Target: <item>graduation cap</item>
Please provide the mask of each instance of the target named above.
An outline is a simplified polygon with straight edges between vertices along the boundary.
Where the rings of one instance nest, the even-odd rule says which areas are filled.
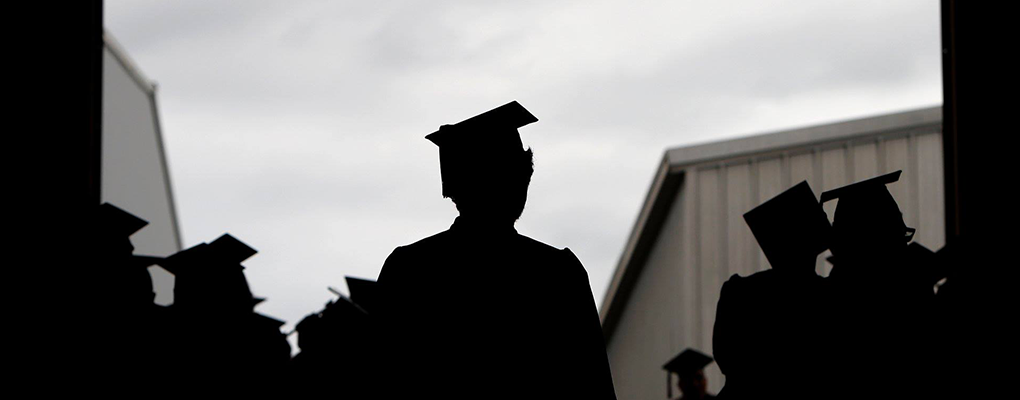
[[[117,237],[128,237],[135,233],[148,224],[148,222],[124,210],[109,203],[104,203],[99,206],[97,214],[97,221],[101,231]]]
[[[877,192],[882,192],[889,193],[885,185],[898,181],[902,173],[902,169],[897,171],[879,176],[831,190],[822,193],[820,202],[824,203],[834,199],[851,198],[872,195]]]
[[[350,300],[354,303],[367,311],[371,311],[375,302],[377,290],[377,282],[371,280],[363,279],[347,276],[345,278],[350,294]]]
[[[221,257],[221,260],[239,264],[257,253],[257,251],[232,236],[228,233],[226,233],[209,244],[211,251],[217,256]]]
[[[909,241],[915,229],[906,227],[902,220],[902,215],[895,200],[886,185],[898,181],[902,173],[902,169],[897,171],[868,179],[821,193],[820,201],[824,203],[835,199],[839,199],[833,220],[833,227],[838,229],[837,225],[844,224],[875,223],[892,224],[891,228],[903,231]]]
[[[120,255],[127,255],[130,248],[130,236],[147,226],[148,222],[124,210],[109,203],[102,203],[94,213],[94,223],[98,226],[99,234],[92,239],[96,241],[92,244],[100,251],[113,251]],[[127,266],[132,268],[145,268],[158,263],[162,259],[158,257],[137,255],[131,254],[129,259],[125,261]]]
[[[444,125],[437,131],[424,137],[440,147],[441,174],[443,183],[443,197],[449,197],[461,172],[474,170],[483,162],[498,165],[523,152],[523,145],[517,129],[539,120],[515,100],[504,105],[452,125]]]
[[[713,361],[713,358],[694,349],[688,348],[666,363],[662,368],[667,371],[667,398],[672,398],[672,385],[671,381],[672,373],[676,373],[680,376],[690,375],[698,371],[703,369]]]
[[[159,265],[176,276],[174,292],[176,305],[180,300],[191,301],[202,301],[225,302],[241,307],[252,308],[262,300],[253,296],[243,272],[242,262],[258,252],[227,233],[210,243],[202,243],[181,251],[159,261]]]
[[[744,214],[743,217],[773,268],[779,267],[788,260],[788,256],[809,253],[814,257],[828,247],[828,237],[831,226],[825,213],[807,182],[802,181]]]
[[[225,234],[211,243],[200,243],[190,248],[178,252],[157,262],[162,267],[175,275],[182,271],[182,267],[186,269],[189,265],[210,263],[238,265],[258,252],[229,234]]]
[[[208,243],[199,243],[199,244],[177,252],[161,260],[159,260],[157,264],[172,274],[177,275],[186,269],[191,265],[202,260],[203,256],[207,254]]]

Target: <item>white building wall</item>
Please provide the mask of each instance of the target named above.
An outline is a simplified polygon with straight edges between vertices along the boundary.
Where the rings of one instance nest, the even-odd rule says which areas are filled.
[[[689,193],[680,192],[666,217],[666,223],[671,229],[664,228],[648,258],[647,270],[638,279],[637,285],[643,289],[633,292],[630,304],[640,305],[625,311],[613,340],[607,343],[607,353],[611,361],[615,387],[620,398],[649,399],[664,399],[666,387],[666,375],[660,368],[687,343],[698,341],[698,331],[687,329],[698,324],[692,316],[698,308],[695,297],[689,295],[697,286],[682,277],[691,273],[679,267],[685,264],[681,261],[682,252],[678,251],[683,245],[683,210]],[[658,305],[654,307],[643,306],[649,304]]]
[[[918,229],[914,240],[933,250],[939,249],[945,242],[941,130],[940,124],[874,134],[866,133],[850,139],[792,147],[674,167],[684,178],[657,239],[652,247],[626,302],[618,311],[621,315],[608,338],[607,346],[619,399],[662,399],[666,397],[665,374],[660,365],[685,348],[692,347],[711,355],[715,310],[721,286],[732,274],[745,275],[768,268],[767,261],[743,220],[743,213],[802,180],[807,180],[817,196],[827,190],[898,169],[904,170],[900,181],[888,187],[902,209],[907,225]],[[725,379],[713,363],[706,371],[711,393],[718,393]],[[818,258],[817,272],[825,277],[831,268],[825,261],[827,252]],[[830,218],[838,200],[823,206]]]

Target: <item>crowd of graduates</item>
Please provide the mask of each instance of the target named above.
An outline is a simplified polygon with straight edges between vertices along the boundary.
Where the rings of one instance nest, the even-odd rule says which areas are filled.
[[[822,193],[819,200],[804,181],[745,213],[744,218],[768,260],[770,269],[746,276],[734,275],[721,288],[713,333],[713,353],[726,382],[717,397],[729,399],[772,398],[949,398],[967,394],[973,382],[961,380],[973,367],[978,356],[969,351],[978,325],[970,322],[986,307],[974,307],[975,292],[983,286],[978,271],[959,257],[959,242],[934,252],[911,240],[916,230],[905,225],[902,213],[886,186],[899,180],[900,170]],[[704,382],[703,369],[713,359],[690,348],[663,367],[691,387],[683,398],[705,398],[704,384],[692,386],[689,382]],[[831,271],[826,278],[816,273],[816,259],[826,250],[831,250]],[[831,224],[822,204],[838,199]]]
[[[726,380],[719,397],[736,399],[759,398],[941,397],[966,360],[965,333],[969,298],[978,285],[960,264],[952,246],[933,252],[911,241],[915,229],[905,226],[902,214],[886,185],[899,179],[899,171],[823,193],[819,202],[806,181],[796,185],[743,215],[772,268],[744,277],[734,274],[722,287],[713,334],[713,354]],[[300,351],[294,356],[282,328],[284,322],[253,311],[263,299],[253,296],[244,275],[243,262],[257,252],[229,234],[163,258],[135,254],[129,237],[146,225],[145,221],[108,203],[97,208],[92,222],[97,229],[87,242],[102,284],[95,292],[102,330],[117,333],[117,343],[102,354],[126,368],[140,367],[135,375],[176,376],[225,384],[224,377],[248,376],[282,379],[316,391],[336,389],[354,398],[372,398],[383,388],[381,376],[390,370],[380,364],[378,311],[382,298],[376,281],[347,278],[351,296],[340,296],[298,323],[295,330]],[[707,398],[703,369],[713,358],[688,349],[663,367],[681,377],[678,386],[684,398]],[[173,305],[157,306],[148,269],[155,264],[175,275]],[[816,258],[831,249],[832,272],[824,278],[816,274]],[[821,204],[839,198],[831,224]]]
[[[823,193],[819,202],[806,182],[800,183],[745,214],[746,221],[772,268],[744,277],[733,275],[722,287],[713,335],[715,359],[727,380],[719,397],[736,399],[784,397],[811,398],[871,397],[879,393],[894,397],[937,397],[967,355],[959,341],[966,325],[953,323],[967,319],[965,300],[976,285],[960,267],[951,246],[934,252],[910,241],[915,231],[904,224],[901,211],[885,186],[899,179],[899,171]],[[98,270],[103,287],[96,291],[106,331],[117,332],[120,343],[106,354],[124,365],[149,365],[147,371],[222,378],[220,371],[249,371],[256,376],[285,377],[318,389],[338,388],[367,397],[378,388],[382,368],[377,363],[378,324],[373,319],[380,302],[376,281],[348,278],[351,297],[340,295],[323,309],[304,318],[295,328],[300,351],[294,356],[282,328],[284,322],[253,311],[263,299],[253,296],[240,265],[257,251],[228,234],[163,258],[134,254],[130,236],[145,226],[146,222],[110,204],[102,204],[95,213],[96,234],[88,238]],[[689,349],[663,367],[680,375],[679,387],[687,399],[706,395],[702,368],[713,359]],[[175,274],[174,301],[171,306],[156,305],[148,267],[155,265]],[[825,279],[816,273],[816,258],[828,248],[832,271]],[[839,198],[831,224],[821,204]]]
[[[352,297],[340,296],[318,312],[310,314],[297,325],[298,343],[302,351],[293,358],[290,344],[281,329],[285,322],[254,311],[255,306],[266,299],[253,296],[246,279],[242,263],[257,252],[228,233],[209,243],[201,243],[164,258],[135,254],[129,237],[144,227],[147,222],[109,203],[103,203],[96,211],[92,221],[97,229],[88,239],[92,262],[103,267],[94,281],[103,286],[95,289],[105,331],[116,334],[118,343],[104,352],[119,367],[112,370],[131,369],[154,376],[187,376],[219,382],[241,371],[240,375],[325,383],[332,387],[346,383],[355,386],[372,377],[367,349],[372,349],[369,316],[375,281],[347,278]],[[175,275],[173,304],[167,307],[156,304],[149,267],[156,265]]]
[[[150,372],[181,373],[198,376],[213,376],[213,372],[249,369],[256,374],[278,375],[283,373],[291,357],[291,349],[280,329],[284,322],[255,312],[254,307],[264,299],[253,296],[246,281],[241,263],[257,252],[227,233],[210,243],[202,243],[164,258],[134,254],[129,236],[146,226],[147,222],[111,204],[103,203],[98,209],[95,216],[98,229],[91,238],[94,264],[103,266],[99,271],[104,275],[94,281],[103,286],[94,291],[102,297],[98,309],[109,316],[104,327],[108,332],[115,333],[121,342],[111,349],[111,356],[123,366],[145,366]],[[170,307],[154,303],[155,294],[148,268],[156,264],[175,275],[174,302]]]

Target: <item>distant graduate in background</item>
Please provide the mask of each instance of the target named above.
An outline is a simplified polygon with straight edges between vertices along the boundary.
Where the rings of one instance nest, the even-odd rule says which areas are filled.
[[[343,398],[362,399],[379,398],[377,383],[380,377],[377,360],[379,356],[376,327],[373,319],[375,291],[375,282],[348,276],[346,280],[350,294],[349,298],[333,291],[340,297],[326,304],[324,309],[306,316],[296,325],[297,341],[300,352],[292,358],[289,370],[291,382],[295,384],[300,395],[311,395],[330,392]]]
[[[707,393],[708,383],[703,370],[713,361],[712,357],[693,349],[688,348],[666,363],[662,368],[667,371],[667,399],[673,399],[672,374],[678,375],[677,387],[681,394],[680,400],[688,400],[715,399],[713,395]]]
[[[197,382],[213,383],[220,387],[248,388],[238,383],[254,379],[281,379],[290,359],[290,346],[280,329],[284,322],[254,311],[254,307],[265,299],[253,296],[244,274],[244,267],[240,264],[258,252],[227,233],[210,243],[202,243],[171,255],[158,264],[175,275],[174,302],[171,307],[175,327],[171,330],[174,337],[171,363],[177,369],[171,374],[193,386]]]
[[[519,234],[513,226],[524,210],[533,169],[533,152],[524,149],[517,129],[538,120],[515,101],[454,125],[446,125],[426,137],[439,147],[443,194],[454,202],[460,214],[450,229],[412,244],[396,248],[387,259],[377,281],[381,290],[380,307],[387,333],[384,346],[394,376],[401,376],[401,385],[393,385],[387,397],[500,398],[546,398],[615,399],[615,394],[598,316],[585,268],[569,249],[558,249]],[[406,375],[408,363],[418,366],[413,374]]]

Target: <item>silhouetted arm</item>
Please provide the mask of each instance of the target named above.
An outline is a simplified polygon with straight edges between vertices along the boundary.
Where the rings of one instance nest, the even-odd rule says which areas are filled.
[[[567,248],[561,252],[565,260],[569,282],[568,301],[571,305],[568,317],[571,326],[567,327],[571,332],[569,340],[575,348],[575,359],[571,367],[576,373],[573,384],[576,390],[571,397],[579,399],[616,399],[615,390],[599,317],[586,271],[575,255]]]

